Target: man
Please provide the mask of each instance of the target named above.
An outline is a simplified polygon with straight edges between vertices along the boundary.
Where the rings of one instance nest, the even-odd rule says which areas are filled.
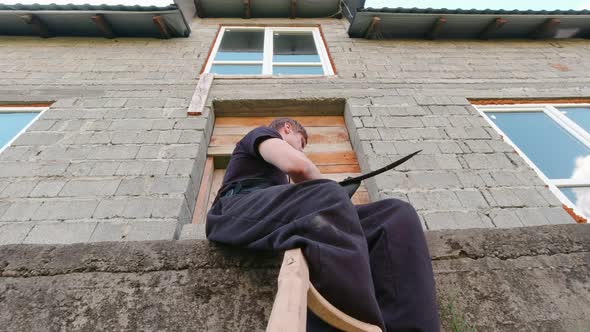
[[[305,128],[291,118],[278,118],[267,127],[260,127],[251,131],[236,145],[227,168],[221,189],[207,217],[207,235],[210,240],[247,248],[269,250],[286,250],[298,247],[302,249],[309,266],[311,282],[324,297],[342,311],[362,321],[378,325],[385,331],[438,331],[439,327],[433,276],[430,258],[419,219],[415,211],[408,203],[393,198],[355,207],[345,191],[337,182],[322,178],[320,171],[303,153],[308,138]],[[307,327],[314,330],[323,324],[312,316]],[[289,185],[289,178],[295,183]]]

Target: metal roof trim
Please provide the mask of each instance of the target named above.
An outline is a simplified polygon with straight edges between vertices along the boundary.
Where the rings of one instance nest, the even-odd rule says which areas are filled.
[[[73,4],[62,5],[54,4],[40,5],[42,4],[30,4],[32,5],[20,4],[8,5],[0,3],[0,11],[112,11],[135,12],[165,11],[176,10],[179,8],[174,4],[165,7],[153,6],[147,6],[135,5],[131,6],[123,5],[109,5],[103,4],[99,5],[83,4],[79,5]]]
[[[388,11],[382,12],[358,11],[348,29],[349,36],[353,38],[402,39],[507,39],[519,38],[534,39],[590,38],[590,15],[544,14],[528,15],[522,12],[510,15],[506,14],[500,15],[496,12],[492,13],[466,14],[456,13],[436,13],[396,12]],[[493,23],[497,20],[504,19],[504,22]]]
[[[468,14],[478,15],[482,14],[489,15],[590,15],[590,10],[524,10],[486,9],[482,10],[474,9],[458,9],[436,8],[419,8],[415,7],[411,8],[398,7],[394,8],[390,7],[376,8],[369,7],[367,8],[359,8],[357,12],[389,13],[420,14]]]

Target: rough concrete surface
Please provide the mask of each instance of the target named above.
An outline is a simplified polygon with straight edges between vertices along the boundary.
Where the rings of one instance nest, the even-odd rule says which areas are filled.
[[[119,242],[64,245],[8,245],[0,247],[0,331],[133,330],[152,331],[259,331],[264,329],[272,306],[281,254],[246,252],[212,244],[202,240]],[[451,298],[455,314],[481,331],[587,331],[590,325],[590,228],[586,225],[554,225],[522,228],[428,232],[427,237],[432,255],[441,307],[447,307]],[[444,325],[448,329],[448,320],[443,318]]]

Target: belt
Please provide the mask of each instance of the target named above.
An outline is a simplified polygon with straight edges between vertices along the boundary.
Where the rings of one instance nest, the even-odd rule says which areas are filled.
[[[251,179],[241,181],[231,184],[221,192],[220,191],[219,197],[229,197],[234,196],[238,194],[244,194],[252,192],[256,190],[267,188],[272,186],[273,184],[265,180]]]

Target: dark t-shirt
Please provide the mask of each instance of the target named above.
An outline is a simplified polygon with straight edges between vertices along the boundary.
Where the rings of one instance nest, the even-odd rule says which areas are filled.
[[[288,184],[288,180],[287,175],[275,166],[265,161],[260,154],[258,150],[260,143],[267,139],[274,138],[283,139],[277,130],[267,127],[258,127],[247,134],[238,142],[232,154],[224,176],[221,191],[225,188],[227,184],[233,183],[247,179],[258,178],[262,178],[266,179],[274,185]]]

